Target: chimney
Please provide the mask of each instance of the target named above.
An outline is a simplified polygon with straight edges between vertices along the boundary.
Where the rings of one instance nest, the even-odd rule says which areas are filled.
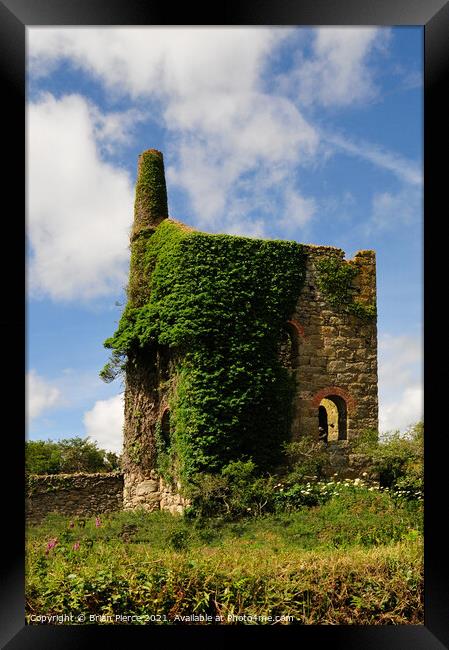
[[[143,231],[152,231],[168,216],[167,195],[165,179],[163,156],[160,151],[153,149],[148,149],[140,154],[138,160],[138,167],[134,209],[134,223],[131,238],[132,240]]]

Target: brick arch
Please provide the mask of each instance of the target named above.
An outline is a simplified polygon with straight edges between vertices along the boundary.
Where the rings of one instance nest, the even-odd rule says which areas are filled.
[[[338,396],[345,400],[348,409],[354,410],[356,406],[356,401],[350,394],[347,390],[336,386],[329,386],[322,389],[316,393],[312,398],[311,403],[314,408],[318,408],[319,405],[322,399],[332,395]]]
[[[290,325],[294,330],[298,337],[305,339],[306,337],[304,328],[297,320],[293,319],[287,321],[287,325]]]

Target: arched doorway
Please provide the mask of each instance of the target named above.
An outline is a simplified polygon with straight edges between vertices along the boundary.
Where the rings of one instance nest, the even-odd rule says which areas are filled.
[[[331,394],[321,399],[318,409],[318,414],[319,426],[323,427],[327,433],[327,438],[328,442],[347,439],[347,406],[345,400],[340,396]]]

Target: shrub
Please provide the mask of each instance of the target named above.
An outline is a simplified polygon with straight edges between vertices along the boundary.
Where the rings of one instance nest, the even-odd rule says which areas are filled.
[[[385,433],[378,441],[376,434],[367,430],[355,444],[356,449],[371,457],[374,469],[379,473],[379,479],[381,487],[392,489],[412,498],[420,495],[423,489],[423,445],[424,425],[422,421],[410,427],[403,435],[398,431]]]
[[[274,479],[270,476],[258,475],[256,466],[251,459],[246,461],[233,461],[224,467],[220,474],[197,474],[192,482],[189,494],[192,504],[186,513],[188,518],[202,518],[210,516],[220,516],[226,519],[234,519],[244,515],[260,515],[264,512],[274,511]]]
[[[61,472],[61,451],[60,446],[55,442],[38,440],[36,441],[27,441],[25,449],[25,464],[26,472],[30,474],[55,474]]]
[[[189,546],[189,536],[186,530],[176,530],[169,535],[168,540],[170,547],[177,551],[186,550]]]
[[[328,460],[328,453],[321,443],[309,435],[303,437],[299,440],[288,443],[284,445],[285,467],[287,474],[287,483],[293,485],[302,483],[306,480],[313,478],[322,478],[322,471]]]
[[[26,471],[30,474],[47,474],[89,472],[106,472],[120,469],[120,458],[114,453],[99,448],[96,442],[91,441],[87,438],[74,437],[57,441],[27,441],[25,450],[26,456]]]

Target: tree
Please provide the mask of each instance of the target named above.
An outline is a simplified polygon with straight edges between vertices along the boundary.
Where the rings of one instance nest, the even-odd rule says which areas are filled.
[[[91,441],[87,438],[74,437],[56,441],[27,441],[26,446],[26,471],[31,474],[44,474],[90,472],[103,472],[116,470],[120,468],[120,457],[116,454],[99,448],[96,442]]]
[[[64,439],[59,442],[59,446],[61,450],[61,473],[91,472],[104,471],[105,459],[105,451],[98,449],[96,442],[92,442],[86,439],[76,437],[69,439]]]
[[[26,457],[25,462],[26,472],[32,474],[55,474],[60,472],[61,460],[61,451],[57,443],[49,440],[47,441],[37,440],[39,441],[30,441],[26,442]]]

